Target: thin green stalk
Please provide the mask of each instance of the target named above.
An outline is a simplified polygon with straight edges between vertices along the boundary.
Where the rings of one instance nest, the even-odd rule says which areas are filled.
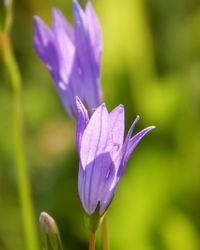
[[[96,235],[96,231],[91,230],[90,232],[89,239],[89,250],[95,250]]]
[[[18,66],[16,60],[14,56],[10,39],[10,34],[8,29],[5,29],[0,35],[0,41],[2,56],[6,66],[10,80],[12,91],[12,105],[13,127],[13,135],[14,147],[16,166],[18,186],[23,223],[26,242],[26,250],[39,250],[34,213],[33,206],[30,191],[30,187],[28,179],[26,162],[25,159],[23,141],[23,133],[21,105],[21,78]]]
[[[102,245],[102,250],[109,250],[109,243],[108,228],[108,223],[107,216],[105,215],[102,221],[101,227],[101,231]]]

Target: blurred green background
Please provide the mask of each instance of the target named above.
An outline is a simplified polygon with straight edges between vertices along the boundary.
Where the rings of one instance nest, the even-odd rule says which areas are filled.
[[[139,144],[128,163],[115,197],[108,211],[110,242],[111,250],[200,250],[200,244],[200,0],[195,0],[93,0],[92,2],[102,25],[103,37],[102,84],[105,102],[110,110],[122,102],[126,107],[126,130],[130,126],[136,115],[140,113],[141,119],[137,126],[136,131],[149,125],[157,125],[156,129]],[[33,49],[33,15],[38,15],[50,25],[52,18],[51,7],[58,7],[72,23],[72,0],[48,0],[44,1],[34,0],[16,0],[14,6],[14,21],[11,35],[15,54],[21,71],[23,83],[23,94],[22,99],[24,120],[25,150],[36,218],[38,218],[41,211],[46,211],[54,217],[59,226],[65,249],[87,249],[87,224],[82,212],[77,193],[77,181],[78,159],[75,147],[75,122],[69,119],[57,95],[52,79]],[[17,183],[12,134],[12,100],[10,86],[5,66],[1,59],[0,64],[0,250],[19,250],[26,249],[23,230]],[[99,238],[96,249],[100,249]]]

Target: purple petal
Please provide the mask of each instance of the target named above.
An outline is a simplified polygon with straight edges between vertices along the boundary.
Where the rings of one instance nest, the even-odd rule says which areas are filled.
[[[61,24],[63,29],[64,29],[67,35],[73,44],[74,44],[74,31],[71,25],[63,15],[58,9],[54,8],[53,9],[53,14],[54,20],[52,25],[52,29],[57,28],[57,27],[54,27],[54,23],[56,26],[60,24]],[[55,24],[54,22],[55,20]]]
[[[76,58],[76,51],[74,43],[74,32],[71,26],[59,10],[53,9],[53,14],[54,18],[53,23],[53,30],[55,34],[55,41],[59,62],[59,73],[58,77],[54,78],[57,86],[58,92],[66,109],[70,115],[72,117],[76,118],[76,102],[75,97],[78,96],[82,99],[82,88],[80,78],[78,78],[78,68]]]
[[[91,177],[89,193],[89,206],[94,205],[90,208],[94,208],[93,212],[95,211],[96,207],[100,201],[100,208],[101,208],[105,201],[105,197],[108,192],[110,184],[111,184],[114,177],[115,169],[112,163],[112,160],[109,153],[105,153],[103,154],[98,156],[95,160],[95,166],[93,166],[93,169]]]
[[[88,208],[87,210],[87,203],[88,199],[86,198],[85,200],[85,193],[86,177],[85,170],[83,168],[81,164],[81,161],[79,164],[78,182],[78,191],[80,199],[84,209],[88,214],[89,210]]]
[[[63,70],[63,65],[60,65],[62,62],[61,58],[59,54],[58,47],[56,42],[55,35],[49,28],[38,16],[34,17],[35,26],[34,35],[34,46],[37,53],[42,61],[43,61],[50,72],[55,82],[58,93],[66,109],[70,115],[72,117],[73,117],[76,110],[74,103],[75,96],[72,95],[72,91],[67,90],[70,92],[70,95],[67,95],[66,90],[66,85],[63,81],[60,74]]]
[[[78,151],[79,152],[80,152],[80,148],[82,136],[85,129],[89,121],[88,113],[83,104],[79,98],[80,97],[76,97],[77,113],[77,122],[76,139],[76,143]]]
[[[74,17],[75,42],[78,65],[79,63],[79,71],[84,82],[84,96],[83,98],[86,102],[88,107],[91,109],[98,107],[101,102],[100,79],[98,67],[95,60],[90,40],[87,19],[85,14],[76,0],[73,1]]]
[[[106,210],[110,204],[114,196],[117,186],[118,182],[116,182],[116,178],[114,179],[113,177],[111,180],[114,184],[115,182],[115,184],[111,190],[111,188],[105,187],[105,192],[101,194],[103,194],[103,196],[101,202],[100,210],[100,214],[103,214]],[[110,186],[111,186],[110,182],[109,185]]]
[[[71,27],[67,21],[58,10],[54,9],[53,10],[53,17],[54,15],[53,24],[53,31],[55,35],[55,39],[56,47],[58,55],[59,63],[59,72],[62,83],[62,84],[61,88],[66,89],[67,89],[69,83],[69,79],[71,74],[75,56],[75,49],[73,39],[74,41],[73,32],[73,31]]]
[[[125,168],[127,161],[134,149],[142,138],[149,132],[156,127],[153,126],[149,127],[143,130],[137,134],[132,138],[131,137],[133,130],[135,126],[139,119],[139,117],[138,115],[136,119],[129,130],[122,150],[122,158],[117,159],[118,163],[121,159],[121,164],[117,174],[112,179],[112,183],[110,183],[110,188],[104,193],[104,197],[103,201],[105,201],[101,203],[100,212],[101,213],[105,211],[112,200],[115,192],[120,180]]]
[[[104,199],[108,192],[110,184],[111,183],[114,176],[114,166],[112,166],[112,160],[109,153],[105,153],[98,156],[95,160],[95,162],[91,162],[86,168],[86,170],[84,170],[82,166],[79,166],[79,181],[78,179],[79,187],[79,193],[83,206],[85,209],[87,213],[91,214],[95,211],[98,204],[100,201],[100,208],[102,203],[103,205],[105,201]]]
[[[108,138],[109,132],[109,115],[104,103],[103,105],[99,106],[92,116],[82,136],[80,154],[80,159],[82,163],[83,169],[85,169],[91,162],[95,161],[96,157],[101,154],[105,152],[107,145]]]
[[[93,50],[93,51],[98,68],[100,71],[100,66],[102,47],[101,28],[99,21],[94,10],[92,5],[90,1],[88,1],[86,6],[86,10],[85,12],[88,24],[88,27],[90,39]]]
[[[50,72],[52,74],[53,74],[57,71],[58,67],[58,63],[57,52],[55,48],[54,38],[54,34],[53,33],[49,28],[39,17],[35,16],[34,19],[34,47],[38,55],[42,61],[43,61]]]
[[[91,118],[88,124],[83,133],[81,142],[80,151],[80,156],[81,166],[82,170],[79,170],[79,194],[81,198],[83,205],[87,210],[86,211],[90,214],[94,212],[98,203],[105,203],[104,198],[107,191],[114,178],[115,169],[113,165],[113,161],[110,154],[110,150],[112,145],[109,139],[110,131],[109,115],[106,108],[103,103],[94,113]]]
[[[137,122],[138,122],[140,118],[141,117],[137,116],[130,128],[127,135],[121,151],[121,157],[120,161],[123,163],[125,158],[126,153],[128,146],[128,144],[132,135],[134,128]],[[120,175],[120,177],[123,173],[124,169],[124,165],[125,164],[121,164],[118,170],[118,175]]]
[[[112,147],[113,158],[115,157],[116,153],[118,153],[121,149],[123,143],[124,137],[124,109],[123,105],[120,105],[114,109],[109,115],[110,121],[110,134],[112,142],[113,148]]]

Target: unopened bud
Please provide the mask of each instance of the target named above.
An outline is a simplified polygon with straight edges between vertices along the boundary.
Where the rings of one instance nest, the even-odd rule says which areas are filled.
[[[44,245],[44,250],[63,250],[62,244],[59,232],[59,230],[55,221],[52,217],[45,212],[42,212],[39,219],[41,231],[43,243]]]

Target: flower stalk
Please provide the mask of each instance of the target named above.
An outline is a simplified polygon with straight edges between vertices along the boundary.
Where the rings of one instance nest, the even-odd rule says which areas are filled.
[[[102,220],[101,226],[101,230],[102,246],[102,250],[109,250],[109,243],[108,228],[108,222],[106,214],[105,214]]]
[[[13,127],[13,138],[14,146],[15,160],[17,175],[18,187],[22,216],[24,231],[26,242],[26,250],[38,250],[39,248],[37,238],[33,208],[28,179],[26,162],[24,153],[23,140],[23,133],[21,105],[21,77],[19,69],[13,51],[10,36],[10,32],[12,16],[12,11],[11,0],[8,7],[7,16],[5,26],[1,29],[0,38],[0,51],[6,67],[9,77],[11,86],[12,94],[12,105]]]
[[[89,239],[89,250],[95,250],[96,235],[96,231],[90,230]]]

